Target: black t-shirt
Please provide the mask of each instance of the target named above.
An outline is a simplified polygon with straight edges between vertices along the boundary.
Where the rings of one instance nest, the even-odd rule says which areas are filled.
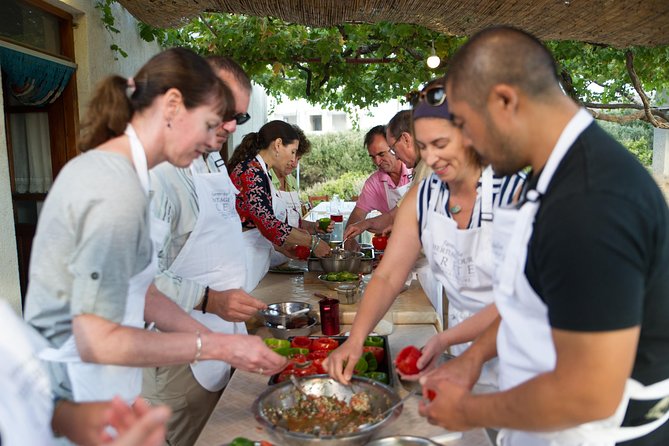
[[[595,332],[616,330],[642,325],[632,377],[646,385],[669,378],[669,208],[654,180],[630,153],[594,122],[578,138],[560,163],[538,210],[529,246],[525,273],[531,286],[547,305],[551,327],[565,330]],[[669,444],[669,423],[662,430],[629,444]],[[633,405],[628,412],[625,424],[644,424],[643,417],[651,403]],[[532,178],[528,186],[534,188],[538,178]]]

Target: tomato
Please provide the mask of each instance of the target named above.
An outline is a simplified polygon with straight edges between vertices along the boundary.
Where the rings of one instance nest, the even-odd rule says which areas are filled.
[[[288,356],[288,357],[292,362],[297,363],[306,363],[308,360],[306,355],[300,353],[296,353]]]
[[[323,366],[323,362],[325,358],[316,358],[311,361],[313,361],[313,365],[316,367],[318,375],[319,374],[323,374],[327,373]]]
[[[307,357],[308,360],[325,359],[329,355],[330,351],[322,350],[316,350],[318,351],[313,351],[308,354]]]
[[[388,242],[388,237],[386,236],[380,235],[376,235],[372,237],[372,244],[376,250],[381,250],[379,251],[385,250],[386,247]]]
[[[295,249],[295,254],[298,259],[302,260],[306,260],[310,257],[311,251],[309,247],[308,247],[297,245]]]
[[[279,383],[288,380],[290,375],[294,375],[295,371],[294,366],[293,368],[291,363],[287,368],[282,371],[277,378],[277,383]]]
[[[316,366],[312,364],[311,365],[304,367],[293,367],[292,371],[295,376],[298,377],[308,376],[318,374],[318,371]]]
[[[421,355],[421,351],[414,346],[408,346],[401,350],[395,360],[395,364],[398,371],[405,375],[414,375],[420,372],[416,364],[418,360]]]
[[[375,358],[377,362],[377,364],[381,365],[385,356],[385,352],[384,348],[375,346],[367,346],[363,347],[363,352],[371,352]]]
[[[316,351],[320,350],[329,351],[336,349],[339,346],[339,342],[335,339],[330,338],[326,337],[322,337],[313,340],[310,348],[312,351]]]
[[[295,336],[291,341],[290,346],[296,348],[300,348],[309,349],[311,345],[312,341],[309,337],[305,336]]]

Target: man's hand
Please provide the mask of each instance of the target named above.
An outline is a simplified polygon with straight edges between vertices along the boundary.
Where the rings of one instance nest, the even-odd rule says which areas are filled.
[[[356,237],[366,231],[369,227],[369,220],[362,220],[354,224],[348,224],[344,232],[344,239],[352,239]]]
[[[209,300],[207,306],[207,311],[213,313],[226,320],[232,322],[243,322],[251,318],[256,312],[268,308],[265,303],[253,297],[241,289],[235,289],[223,291],[216,291],[210,288],[209,295]]]
[[[456,431],[464,431],[472,429],[478,426],[471,425],[466,419],[463,408],[464,402],[470,395],[470,391],[466,388],[447,380],[440,380],[442,381],[433,382],[432,387],[423,386],[424,398],[419,404],[419,414],[427,418],[428,422],[441,426],[449,430]],[[433,399],[430,403],[430,395]]]
[[[160,446],[165,439],[166,423],[172,411],[166,406],[150,407],[147,402],[138,397],[133,406],[129,406],[116,396],[112,401],[79,403],[63,400],[59,401],[53,413],[52,426],[55,431],[65,436],[73,442],[82,445],[95,445],[106,444],[114,446]],[[107,430],[110,425],[119,436],[114,440]]]
[[[164,443],[166,431],[166,424],[171,414],[170,409],[166,406],[161,406],[151,407],[146,401],[141,398],[137,398],[131,408],[118,398],[111,401],[110,420],[110,425],[116,430],[119,435],[114,441],[105,433],[105,440],[110,441],[109,446],[158,446]]]

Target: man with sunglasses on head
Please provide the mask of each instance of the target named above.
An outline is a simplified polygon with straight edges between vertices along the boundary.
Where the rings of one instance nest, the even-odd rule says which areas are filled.
[[[363,221],[368,213],[375,210],[385,214],[394,209],[397,203],[408,190],[411,181],[412,171],[399,158],[392,154],[386,140],[386,130],[384,125],[378,125],[368,131],[364,139],[364,144],[373,163],[377,166],[377,170],[366,180],[355,206],[348,219],[347,228],[359,222]],[[351,239],[351,243],[346,244],[349,249],[355,242]],[[345,236],[349,233],[347,229]]]
[[[453,120],[486,163],[500,176],[531,167],[530,177],[517,205],[495,209],[492,239],[495,265],[494,300],[500,315],[464,353],[421,380],[424,392],[435,391],[434,401],[418,406],[422,416],[453,431],[484,427],[502,428],[497,441],[501,445],[525,446],[574,445],[607,446],[619,443],[626,445],[669,445],[668,400],[669,386],[669,208],[656,183],[635,157],[594,122],[591,114],[562,91],[554,58],[541,41],[521,30],[503,26],[486,29],[473,36],[450,60],[446,89]],[[499,359],[499,392],[476,395],[470,392],[484,361],[495,356]]]
[[[169,234],[165,234],[163,245],[158,247],[159,274],[155,279],[156,287],[212,331],[230,334],[246,334],[245,321],[267,305],[248,294],[242,287],[245,282],[244,252],[240,219],[235,206],[236,189],[229,178],[224,162],[216,150],[194,161],[189,168],[177,168],[165,162],[151,171],[152,212],[169,226]],[[171,407],[173,414],[168,424],[167,443],[171,445],[193,445],[230,378],[230,365],[221,361],[205,361],[196,364],[144,369],[143,396],[153,404],[165,404]],[[215,129],[219,146],[223,145],[236,128],[249,120],[248,108],[252,86],[247,75],[237,63],[226,57],[215,56],[207,59],[217,75],[233,91],[236,115]]]

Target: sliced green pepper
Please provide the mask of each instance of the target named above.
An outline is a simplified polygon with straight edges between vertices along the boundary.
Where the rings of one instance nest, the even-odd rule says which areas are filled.
[[[388,374],[383,372],[373,371],[375,372],[367,372],[362,375],[363,376],[377,381],[385,384],[389,384]]]
[[[367,336],[364,342],[364,346],[384,347],[384,340],[382,337],[378,336]]]
[[[265,344],[270,348],[270,349],[275,350],[279,348],[289,348],[290,346],[290,341],[281,339],[273,338],[268,338],[264,339]]]
[[[236,437],[230,444],[230,446],[254,446],[254,442],[250,440],[243,437]]]
[[[282,347],[273,350],[280,355],[288,357],[295,354],[300,354],[307,355],[309,352],[309,350],[304,348]]]
[[[360,357],[354,368],[354,373],[357,374],[362,374],[366,372],[368,368],[368,366],[367,362],[364,357]]]
[[[368,351],[363,354],[363,357],[367,363],[368,366],[366,371],[368,372],[372,372],[376,371],[378,367],[378,363],[373,353]]]

